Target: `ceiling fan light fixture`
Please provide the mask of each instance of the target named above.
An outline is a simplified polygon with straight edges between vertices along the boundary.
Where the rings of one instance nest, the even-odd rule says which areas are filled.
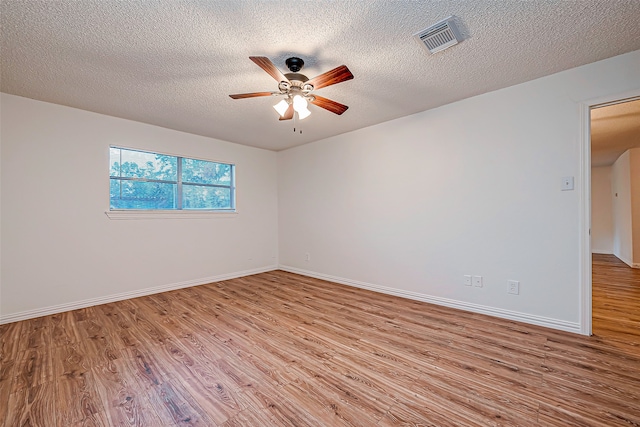
[[[306,98],[300,95],[295,95],[293,98],[293,106],[294,110],[298,113],[298,118],[301,120],[307,117],[312,113],[308,109],[308,102]]]
[[[308,102],[303,96],[299,95],[294,95],[293,100],[294,110],[298,111],[302,109],[306,109],[308,105]]]
[[[301,120],[306,119],[304,118],[308,117],[311,113],[310,109],[309,111],[306,107],[301,109],[296,110],[298,114],[298,118]]]
[[[286,99],[282,99],[280,102],[273,106],[273,107],[278,113],[281,117],[283,117],[289,106],[289,104]]]

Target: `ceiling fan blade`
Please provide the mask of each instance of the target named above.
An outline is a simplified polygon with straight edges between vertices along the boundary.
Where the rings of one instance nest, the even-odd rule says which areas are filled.
[[[240,99],[257,97],[270,96],[274,93],[271,92],[253,92],[255,93],[250,93],[238,94],[228,95],[233,99]]]
[[[352,79],[354,78],[353,74],[350,71],[344,64],[338,67],[313,78],[306,82],[313,85],[315,90],[328,86]]]
[[[315,99],[311,103],[315,105],[325,109],[339,115],[343,114],[349,107],[345,105],[326,98],[320,96],[314,95]]]
[[[284,115],[279,118],[279,120],[289,120],[293,118],[294,113],[294,109],[293,104],[290,104]]]
[[[289,80],[281,72],[272,62],[269,58],[265,57],[261,57],[251,56],[250,59],[259,66],[270,75],[278,82],[284,81],[288,82]]]

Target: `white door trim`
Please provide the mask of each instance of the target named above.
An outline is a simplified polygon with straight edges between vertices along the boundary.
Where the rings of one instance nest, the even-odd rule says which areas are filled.
[[[580,315],[581,335],[591,335],[592,331],[592,263],[590,234],[591,222],[591,149],[590,124],[590,107],[601,103],[585,102],[580,104],[581,129],[580,160],[579,178],[581,191],[579,196],[580,204],[579,226],[580,234],[579,240],[580,250],[579,270],[580,296]]]

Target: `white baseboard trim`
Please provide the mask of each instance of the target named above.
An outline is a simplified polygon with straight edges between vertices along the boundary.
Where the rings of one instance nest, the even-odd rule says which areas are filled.
[[[615,253],[612,254],[617,257],[620,260],[629,266],[633,268],[634,267],[634,263],[629,259],[625,257],[622,257],[622,256]]]
[[[270,266],[230,273],[214,276],[163,285],[134,291],[126,292],[88,299],[25,311],[6,315],[0,315],[0,324],[10,323],[83,308],[114,302],[148,295],[221,281],[272,271],[278,269],[277,265]]]
[[[285,271],[324,280],[382,293],[458,309],[526,323],[574,333],[581,334],[581,325],[577,322],[572,322],[540,316],[481,305],[408,291],[342,278],[284,265],[280,265],[279,269]]]
[[[613,255],[613,252],[609,250],[606,250],[592,249],[591,253],[592,252],[594,254],[598,254]]]

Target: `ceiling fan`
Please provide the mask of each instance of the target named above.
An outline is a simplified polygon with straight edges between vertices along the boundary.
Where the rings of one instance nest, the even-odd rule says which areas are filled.
[[[278,83],[278,91],[268,92],[259,92],[229,95],[233,99],[239,99],[268,96],[281,96],[285,97],[274,107],[280,115],[280,120],[291,120],[294,116],[294,112],[298,113],[298,119],[304,119],[311,114],[307,107],[310,103],[325,109],[338,115],[343,114],[349,107],[326,98],[317,95],[312,92],[321,88],[346,81],[355,78],[346,66],[342,65],[311,79],[298,72],[304,67],[304,61],[296,57],[288,58],[285,62],[290,71],[286,74],[282,74],[269,58],[253,56],[249,58],[275,79]]]

